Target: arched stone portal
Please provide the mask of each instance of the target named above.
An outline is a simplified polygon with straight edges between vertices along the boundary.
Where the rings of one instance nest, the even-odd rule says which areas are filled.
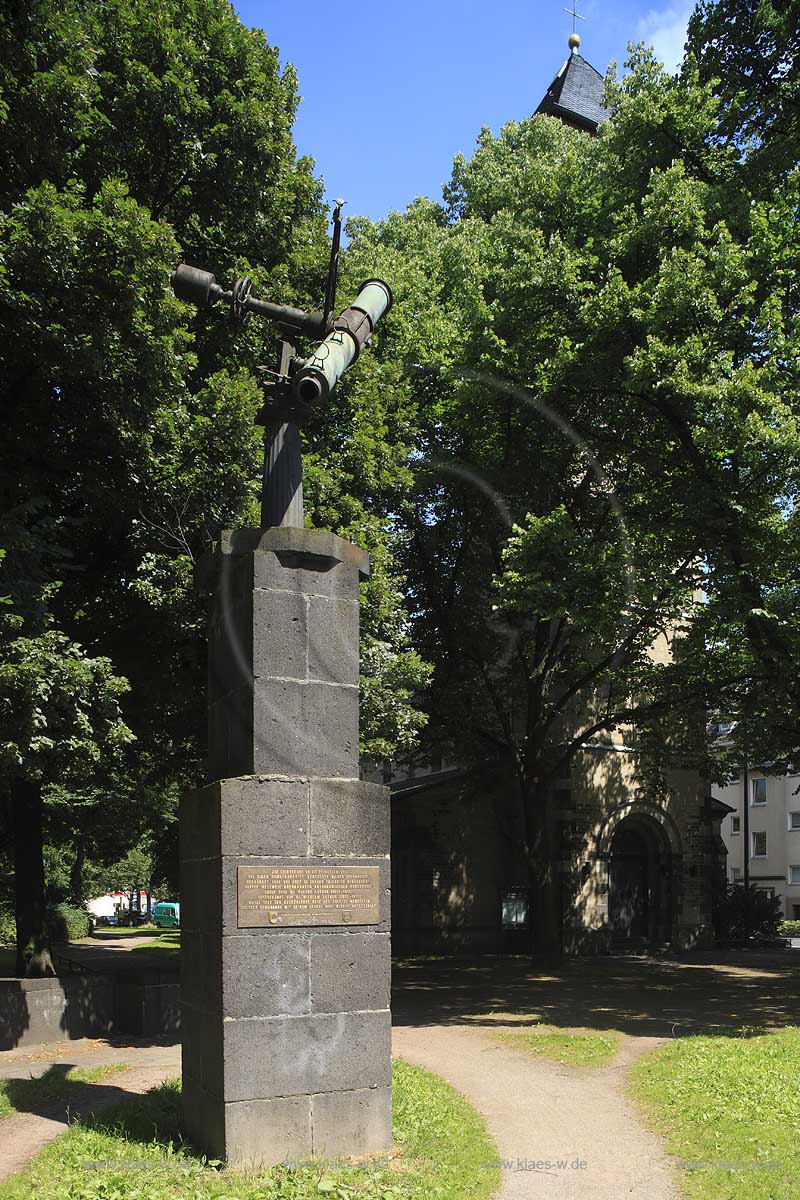
[[[672,941],[675,925],[676,883],[676,862],[680,862],[680,853],[674,829],[663,812],[654,813],[631,804],[626,811],[618,812],[606,830],[604,858],[607,864],[607,909],[608,931],[613,942],[619,945],[664,944]]]

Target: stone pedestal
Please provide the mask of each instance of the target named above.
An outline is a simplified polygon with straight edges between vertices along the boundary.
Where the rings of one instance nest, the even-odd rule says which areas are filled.
[[[333,535],[278,527],[227,533],[203,578],[213,595],[209,634],[209,785],[185,798],[181,810],[181,1010],[184,1109],[190,1137],[207,1154],[239,1166],[265,1166],[315,1155],[324,1158],[380,1152],[391,1146],[389,812],[388,789],[358,780],[358,582],[369,565],[365,553]]]

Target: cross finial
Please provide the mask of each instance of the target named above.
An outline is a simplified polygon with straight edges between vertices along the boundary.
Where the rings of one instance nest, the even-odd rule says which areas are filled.
[[[572,8],[565,8],[564,11],[573,17],[572,32],[568,40],[568,43],[573,53],[576,52],[581,43],[580,35],[577,32],[576,24],[578,20],[585,20],[587,19],[577,12],[577,0],[573,0],[573,4]]]

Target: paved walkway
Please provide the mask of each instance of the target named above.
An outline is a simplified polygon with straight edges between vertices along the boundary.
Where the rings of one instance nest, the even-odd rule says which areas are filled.
[[[499,1200],[584,1200],[670,1200],[677,1195],[659,1140],[644,1130],[621,1096],[622,1073],[633,1058],[661,1043],[655,1038],[626,1038],[613,1066],[597,1069],[569,1069],[494,1040],[491,1032],[479,1027],[444,1025],[440,1026],[401,1026],[394,1028],[394,1056],[423,1066],[448,1080],[484,1114],[504,1164]],[[39,1048],[28,1053],[2,1055],[0,1078],[24,1078],[41,1075],[55,1066],[65,1072],[74,1066],[88,1067],[129,1062],[131,1069],[90,1085],[73,1085],[68,1099],[1,1120],[0,1179],[16,1171],[78,1116],[100,1111],[143,1092],[180,1072],[179,1046],[116,1045],[94,1040]],[[551,1159],[550,1169],[532,1169],[532,1163]]]

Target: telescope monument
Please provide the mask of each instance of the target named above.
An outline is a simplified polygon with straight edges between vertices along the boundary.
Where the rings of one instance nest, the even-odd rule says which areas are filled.
[[[342,210],[338,202],[324,308],[316,314],[256,299],[246,278],[226,291],[210,273],[182,264],[171,278],[178,297],[202,306],[224,302],[237,322],[258,315],[274,324],[282,342],[258,421],[266,428],[261,528],[227,530],[199,573],[199,585],[208,593],[208,784],[184,798],[181,808],[181,1008],[183,1103],[188,1135],[205,1154],[239,1167],[262,1167],[290,1161],[379,1153],[391,1146],[390,892],[388,788],[360,781],[358,751],[359,581],[370,572],[367,553],[338,536],[304,528],[300,427],[324,406],[338,379],[365,346],[376,324],[391,304],[391,291],[381,280],[366,281],[352,305],[333,318]],[[304,358],[296,350],[302,338],[317,343]]]

